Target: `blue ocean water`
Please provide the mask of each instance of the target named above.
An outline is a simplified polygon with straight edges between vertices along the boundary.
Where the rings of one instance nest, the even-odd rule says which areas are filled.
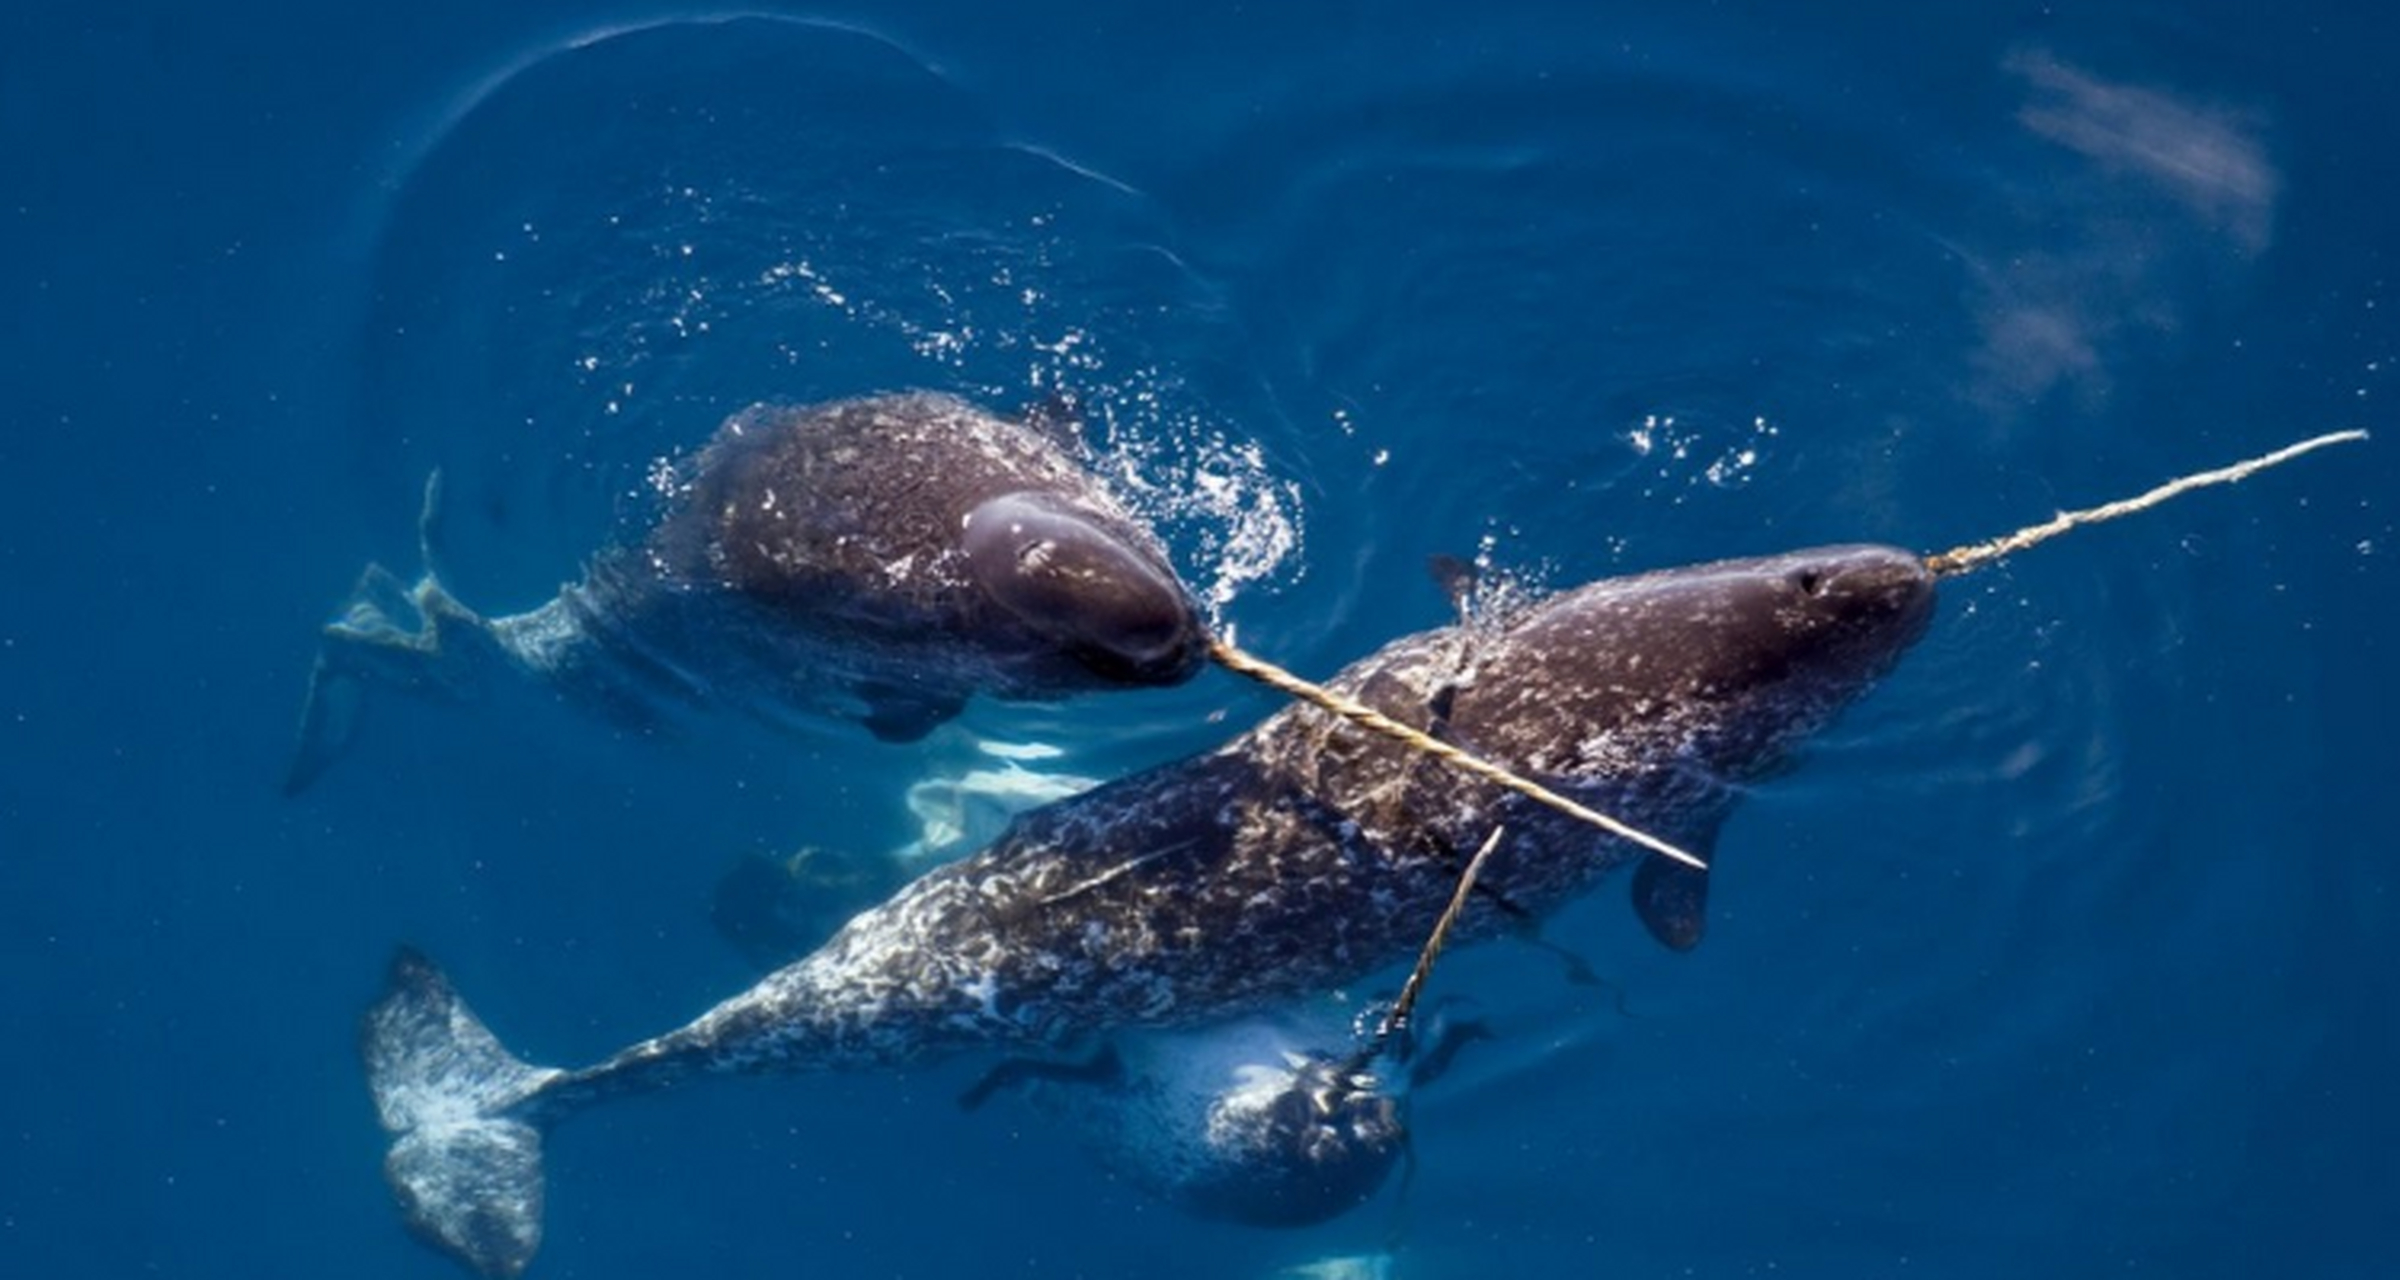
[[[1690,956],[1659,952],[1608,886],[1546,929],[1611,984],[1574,985],[1549,954],[1505,943],[1459,953],[1435,977],[1500,1031],[1416,1099],[1410,1181],[1323,1228],[1270,1233],[1191,1221],[1108,1177],[1029,1111],[952,1105],[970,1071],[733,1083],[596,1111],[556,1135],[541,1275],[1257,1276],[1329,1256],[1383,1253],[1396,1275],[2386,1275],[2394,1264],[2400,963],[2389,822],[2395,533],[2400,127],[2381,88],[2400,22],[2352,5],[1911,6],[1416,4],[1236,8],[854,4],[735,14],[540,0],[514,6],[13,8],[0,21],[0,295],[8,311],[0,525],[0,931],[13,975],[0,989],[0,1272],[10,1275],[454,1275],[392,1213],[354,1038],[396,943],[438,955],[504,1040],[543,1060],[585,1061],[683,1020],[752,977],[708,919],[717,878],[743,854],[904,840],[903,789],[940,761],[833,727],[794,737],[729,723],[669,744],[628,738],[558,709],[378,704],[359,751],[298,800],[277,793],[316,632],[367,559],[413,570],[418,488],[445,472],[455,589],[492,610],[531,606],[648,511],[652,477],[738,405],[932,385],[1004,406],[1075,390],[1101,449],[1245,645],[1315,674],[1449,615],[1422,564],[1447,552],[1529,587],[1843,539],[1940,549],[2342,426],[2379,438],[2055,544],[1949,585],[1932,633],[1878,692],[1745,803],[1722,839],[1710,938]],[[1212,746],[1274,704],[1216,673],[1172,692],[969,713],[975,731],[1060,743],[1074,769],[1107,775]]]

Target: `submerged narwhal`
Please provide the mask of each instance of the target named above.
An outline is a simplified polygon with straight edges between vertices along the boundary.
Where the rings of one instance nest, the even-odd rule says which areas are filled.
[[[1441,1075],[1464,1045],[1493,1035],[1480,1019],[1438,1016],[1422,1035],[1393,1021],[1370,1029],[1367,1015],[1386,1011],[1321,998],[1192,1030],[1122,1030],[1088,1059],[1012,1058],[999,1063],[960,1100],[971,1109],[1004,1089],[1026,1094],[1035,1112],[1066,1127],[1112,1173],[1153,1196],[1203,1218],[1256,1227],[1310,1227],[1356,1208],[1378,1192],[1409,1154],[1408,1109],[1415,1091]]]
[[[736,706],[770,718],[794,710],[855,718],[884,740],[911,741],[956,714],[972,695],[1045,700],[1094,689],[1174,684],[1195,674],[1205,654],[1205,626],[1157,539],[1087,465],[1068,414],[1055,407],[1018,419],[999,417],[951,396],[917,391],[803,407],[757,406],[733,415],[695,459],[688,487],[639,542],[599,552],[580,579],[531,612],[487,619],[456,601],[432,570],[412,586],[371,565],[341,616],[325,629],[286,790],[306,788],[349,744],[365,686],[382,683],[464,698],[507,676],[524,677],[621,721],[649,727],[690,708]]]
[[[404,952],[365,1026],[363,1048],[380,1117],[394,1140],[385,1170],[409,1220],[424,1236],[490,1276],[521,1272],[540,1243],[542,1131],[593,1103],[711,1075],[889,1067],[974,1052],[1071,1060],[1123,1034],[1224,1025],[1350,984],[1411,955],[1450,899],[1464,860],[1497,825],[1506,828],[1459,920],[1458,937],[1487,936],[1556,907],[1637,858],[1635,905],[1654,935],[1682,947],[1699,937],[1705,882],[1693,872],[1306,707],[1291,707],[1223,747],[1026,813],[984,852],[931,872],[850,922],[822,947],[679,1028],[579,1070],[532,1066],[506,1052],[426,959]],[[1869,688],[1925,630],[1936,594],[1926,565],[1907,551],[1851,545],[1596,582],[1530,606],[1495,630],[1457,625],[1406,637],[1346,669],[1333,686],[1395,719],[1461,745],[1691,849],[1706,849],[1742,787]],[[1376,1090],[1296,1071],[1299,1112],[1267,1098],[1267,1157],[1292,1148],[1282,1120],[1308,1121],[1317,1096],[1361,1124],[1365,1157],[1377,1156]],[[1336,1161],[1322,1176],[1355,1179],[1358,1169]]]

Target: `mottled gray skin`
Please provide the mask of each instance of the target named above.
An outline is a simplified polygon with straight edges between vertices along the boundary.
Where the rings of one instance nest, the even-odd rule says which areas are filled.
[[[327,628],[287,790],[305,788],[348,743],[362,684],[395,684],[471,699],[499,678],[527,678],[631,726],[654,727],[690,709],[734,706],[770,719],[789,713],[854,717],[886,740],[913,740],[956,713],[971,695],[1044,700],[1101,688],[1179,683],[1204,659],[1204,625],[1156,539],[1088,469],[1065,421],[1001,419],[953,397],[917,392],[806,407],[758,406],[732,416],[692,463],[690,483],[640,544],[599,553],[583,578],[531,612],[485,620],[450,596],[432,571],[412,587],[371,566],[342,617]]]
[[[1202,1027],[1344,985],[1412,956],[1451,895],[1464,857],[1499,823],[1508,828],[1453,936],[1459,942],[1506,928],[1515,914],[1547,912],[1643,854],[1633,847],[1307,708],[1292,707],[1219,750],[1028,812],[985,852],[929,873],[844,928],[820,949],[678,1029],[580,1071],[552,1071],[458,1048],[461,1026],[489,1039],[429,965],[406,957],[370,1023],[369,1059],[396,1148],[467,1149],[476,1164],[432,1162],[447,1184],[478,1189],[417,1221],[483,1269],[505,1275],[530,1256],[539,1215],[518,1215],[510,1249],[481,1250],[443,1227],[497,1212],[542,1126],[595,1101],[709,1074],[897,1066],[977,1049],[1062,1053],[1125,1029]],[[1395,718],[1460,743],[1687,848],[1706,849],[1737,791],[1870,686],[1924,630],[1934,584],[1915,555],[1887,548],[1840,547],[1605,581],[1540,602],[1492,634],[1457,626],[1406,637],[1343,672],[1332,684]],[[426,1200],[421,1172],[393,1175],[404,1196]],[[505,1161],[481,1156],[497,1130],[510,1136]],[[1699,922],[1671,919],[1651,926],[1670,941]],[[1653,894],[1695,912],[1697,899]]]

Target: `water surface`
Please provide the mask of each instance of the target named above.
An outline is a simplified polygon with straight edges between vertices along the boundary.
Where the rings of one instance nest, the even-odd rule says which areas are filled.
[[[716,878],[742,854],[906,839],[902,793],[943,751],[882,748],[838,727],[786,737],[730,723],[672,744],[632,740],[538,703],[480,711],[384,703],[356,757],[298,802],[275,794],[315,630],[367,558],[413,570],[418,487],[443,468],[454,585],[484,608],[527,607],[648,516],[676,462],[739,405],[932,385],[1006,407],[1076,393],[1098,449],[1244,644],[1314,674],[1449,615],[1423,561],[1458,554],[1525,588],[1841,539],[1941,548],[2340,426],[2392,432],[2399,137],[2380,89],[2394,24],[2346,6],[2113,5],[2105,12],[1507,3],[1179,15],[1074,5],[855,7],[732,16],[603,4],[9,16],[0,35],[0,224],[10,232],[0,611],[0,926],[20,975],[6,987],[0,1267],[20,1275],[450,1275],[390,1213],[352,1037],[393,944],[440,955],[503,1038],[537,1058],[582,1061],[684,1018],[749,979],[707,917]],[[555,1138],[545,1275],[1257,1275],[1322,1256],[1391,1250],[1399,1275],[2379,1275],[2396,1195],[2394,905],[2386,822],[2396,456],[2386,438],[2064,542],[1950,586],[1929,640],[1793,771],[1759,788],[1724,834],[1711,937],[1689,957],[1658,953],[1609,887],[1546,927],[1612,984],[1579,986],[1543,951],[1499,944],[1458,955],[1436,978],[1503,1032],[1417,1100],[1414,1180],[1323,1229],[1265,1234],[1188,1221],[1106,1178],[1027,1110],[953,1108],[965,1072],[733,1084],[594,1113]],[[1046,708],[976,707],[970,729],[1057,742],[1097,775],[1213,746],[1273,703],[1213,675],[1181,690]]]

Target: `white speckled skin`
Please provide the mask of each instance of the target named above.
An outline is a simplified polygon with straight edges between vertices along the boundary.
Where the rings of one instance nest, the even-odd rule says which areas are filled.
[[[680,1028],[584,1069],[530,1078],[486,1065],[475,1078],[517,1081],[475,1109],[488,1123],[541,1126],[594,1101],[710,1073],[825,1070],[910,1063],[973,1049],[1061,1052],[1126,1029],[1201,1027],[1335,988],[1411,956],[1451,895],[1460,864],[1497,822],[1509,828],[1458,928],[1461,941],[1502,927],[1506,911],[1544,913],[1638,856],[1639,850],[1305,707],[1291,707],[1220,749],[1025,813],[985,852],[929,873],[801,959]],[[1403,638],[1343,672],[1332,684],[1399,720],[1452,739],[1687,847],[1705,849],[1740,785],[1866,690],[1925,629],[1934,583],[1914,555],[1889,548],[1839,547],[1605,581],[1544,600],[1490,633],[1452,627]],[[384,1016],[413,993],[399,981],[377,1016],[398,1029],[474,1024],[462,1005],[433,1016]],[[378,1078],[378,1098],[426,1088],[399,1078]]]

